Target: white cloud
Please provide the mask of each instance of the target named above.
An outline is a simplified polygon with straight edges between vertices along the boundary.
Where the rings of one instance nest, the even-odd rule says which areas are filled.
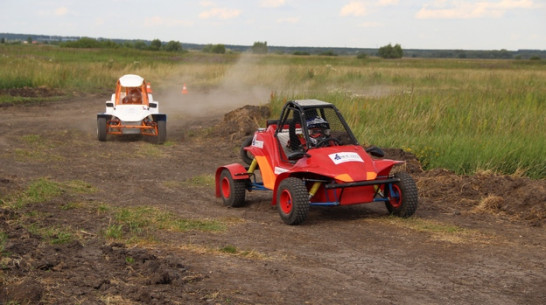
[[[199,17],[203,19],[213,18],[224,19],[229,19],[234,18],[240,15],[241,11],[237,9],[232,9],[215,7],[211,7],[211,8],[207,10],[200,13]],[[208,1],[206,6],[210,6],[213,5],[209,2]]]
[[[262,0],[261,2],[261,6],[264,7],[269,7],[273,8],[280,7],[286,4],[286,0]]]
[[[300,19],[299,17],[290,17],[286,18],[281,18],[277,19],[277,23],[290,23],[292,24],[297,23],[301,20]]]
[[[342,7],[340,12],[340,16],[364,16],[366,13],[366,8],[364,2],[354,1],[349,3]]]
[[[55,15],[59,16],[63,16],[67,14],[68,13],[68,9],[65,7],[60,7],[56,9],[55,10]]]
[[[486,17],[495,18],[501,18],[508,10],[515,9],[519,9],[532,8],[534,5],[532,0],[505,0],[493,2],[494,1],[482,1],[478,2],[468,1],[456,1],[436,0],[423,6],[416,14],[416,19],[461,19],[482,18]]]

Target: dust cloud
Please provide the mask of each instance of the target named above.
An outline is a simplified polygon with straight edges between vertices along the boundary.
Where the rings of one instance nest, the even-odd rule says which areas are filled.
[[[178,79],[173,81],[176,85],[162,90],[161,92],[154,93],[154,99],[159,100],[159,108],[160,112],[168,114],[169,119],[189,116],[195,118],[217,116],[246,105],[264,105],[269,102],[272,90],[263,86],[245,84],[245,79],[248,79],[248,74],[251,69],[257,69],[252,65],[256,62],[252,56],[246,55],[241,55],[240,59],[225,74],[220,84],[214,88],[206,89],[197,89],[192,86],[192,80],[196,77],[192,75],[182,75]],[[184,83],[186,85],[187,93],[183,95],[182,91]],[[253,80],[254,84],[259,83],[259,80]]]

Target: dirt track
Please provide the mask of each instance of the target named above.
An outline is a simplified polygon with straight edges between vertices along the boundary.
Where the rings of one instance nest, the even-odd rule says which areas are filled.
[[[47,178],[55,182],[82,181],[91,185],[92,191],[82,192],[66,191],[51,199],[12,209],[0,204],[0,231],[5,233],[0,268],[0,304],[124,304],[546,304],[546,189],[546,182],[517,177],[489,175],[458,176],[444,170],[422,172],[413,156],[394,149],[388,150],[390,157],[408,159],[408,169],[417,182],[420,194],[420,205],[414,218],[407,221],[390,217],[382,204],[363,205],[344,208],[313,208],[302,226],[285,226],[270,203],[270,192],[255,192],[247,195],[247,207],[228,209],[214,195],[214,186],[206,183],[192,183],[193,179],[212,175],[219,165],[239,161],[240,136],[212,126],[221,126],[223,116],[193,117],[168,112],[168,145],[156,146],[143,140],[114,140],[98,143],[95,133],[95,114],[104,108],[104,99],[87,97],[64,102],[0,108],[0,199],[7,203],[36,179]],[[217,220],[226,225],[226,230],[214,231],[192,230],[188,231],[156,230],[146,241],[124,244],[105,238],[105,230],[113,220],[113,213],[101,212],[100,206],[115,208],[153,207],[185,219]],[[69,243],[53,244],[31,229],[44,227],[70,228],[73,237]]]

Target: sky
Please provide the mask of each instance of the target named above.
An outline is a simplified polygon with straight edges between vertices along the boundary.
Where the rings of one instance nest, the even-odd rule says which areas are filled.
[[[178,41],[182,43],[252,45],[256,42],[266,42],[270,46],[377,48],[390,44],[400,44],[403,49],[425,49],[506,50],[531,49],[546,50],[546,0],[354,0],[200,0],[96,0],[90,1],[52,0],[0,0],[0,33],[55,35],[113,39],[134,39],[170,41]]]

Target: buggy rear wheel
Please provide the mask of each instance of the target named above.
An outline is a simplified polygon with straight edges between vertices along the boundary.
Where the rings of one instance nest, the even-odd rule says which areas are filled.
[[[394,175],[395,178],[399,178],[400,182],[393,183],[389,186],[385,186],[384,193],[388,201],[385,202],[387,208],[390,214],[402,217],[411,217],[415,212],[418,205],[418,192],[414,181],[408,173],[400,172]]]
[[[254,156],[249,152],[244,149],[244,148],[249,146],[252,144],[253,138],[252,136],[245,138],[242,143],[240,150],[240,154],[242,161],[248,165],[251,165],[253,160],[254,160]]]
[[[107,127],[106,118],[104,117],[98,117],[97,120],[97,137],[99,141],[106,141],[107,137]]]
[[[238,207],[244,205],[245,197],[246,184],[246,180],[237,180],[233,178],[229,170],[223,169],[220,176],[220,190],[221,196],[223,200],[224,205],[232,207]]]
[[[307,189],[304,183],[301,179],[294,177],[290,177],[283,180],[279,185],[277,192],[277,207],[281,218],[287,225],[297,225],[302,223],[307,217],[309,210],[309,202]]]

